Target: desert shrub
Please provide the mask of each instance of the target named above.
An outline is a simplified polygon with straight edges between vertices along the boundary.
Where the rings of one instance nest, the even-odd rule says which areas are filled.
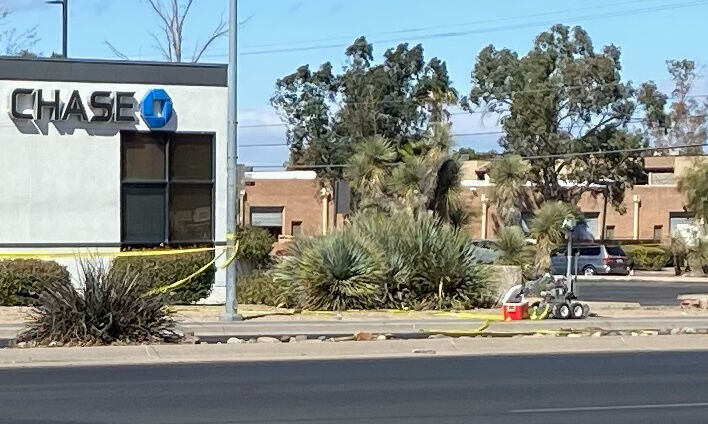
[[[622,248],[627,255],[634,268],[638,270],[660,270],[670,262],[670,252],[663,248],[658,246],[648,245],[627,245],[622,247]]]
[[[269,231],[263,228],[253,227],[246,227],[238,230],[235,237],[239,244],[238,258],[243,261],[247,261],[253,264],[258,268],[266,267],[270,262],[270,253],[276,240]]]
[[[408,308],[427,309],[468,308],[486,305],[493,301],[490,288],[491,274],[476,258],[474,245],[467,234],[427,213],[396,212],[390,215],[377,212],[362,212],[346,227],[329,235],[299,239],[290,244],[285,254],[267,274],[273,280],[262,282],[258,290],[267,293],[285,291],[289,296],[279,295],[278,299],[288,298],[300,308],[332,310],[375,308]],[[249,291],[250,298],[258,298]]]
[[[57,281],[66,284],[70,284],[70,275],[66,268],[53,261],[45,261],[34,259],[20,259],[16,260],[0,260],[0,306],[26,306],[31,304],[37,297],[42,288],[48,284]]]
[[[385,279],[383,289],[383,307],[427,309],[468,308],[486,305],[490,301],[489,294],[490,275],[486,268],[479,263],[474,252],[475,248],[467,233],[444,223],[431,214],[424,213],[417,215],[405,212],[398,212],[391,215],[374,214],[362,215],[353,223],[351,230],[361,238],[372,241],[375,246],[383,254]]]
[[[501,256],[494,262],[499,265],[504,265],[517,266],[521,267],[524,279],[531,279],[534,275],[534,261],[535,251],[534,247],[529,245],[523,232],[519,226],[506,226],[499,229],[497,234],[497,238],[494,243],[494,248]]]
[[[146,282],[139,273],[130,270],[123,273],[109,273],[103,263],[97,259],[80,262],[81,273],[79,290],[63,280],[53,280],[43,287],[39,294],[32,320],[18,338],[19,341],[33,341],[39,344],[47,344],[53,342],[80,344],[110,344],[118,342],[131,343],[175,341],[179,339],[173,329],[174,324],[166,307],[166,300],[163,295],[149,294]]]
[[[119,257],[114,260],[110,269],[111,276],[117,276],[136,273],[140,275],[142,283],[150,289],[161,287],[174,283],[190,275],[203,267],[215,257],[212,251],[185,254],[161,256],[129,257]],[[167,294],[167,300],[173,304],[190,304],[205,298],[210,294],[214,282],[215,266],[213,266]]]
[[[290,284],[281,280],[274,280],[272,272],[269,270],[256,270],[245,276],[239,278],[237,289],[237,299],[240,304],[257,304],[278,307],[294,308],[298,306],[298,297],[299,293],[298,286]]]
[[[379,291],[384,275],[383,261],[380,254],[374,249],[372,245],[349,229],[335,232],[325,237],[313,238],[303,244],[296,244],[297,254],[286,258],[275,266],[273,271],[279,284],[297,285],[301,288],[300,303],[302,308],[316,310],[337,310],[373,308],[377,306]]]

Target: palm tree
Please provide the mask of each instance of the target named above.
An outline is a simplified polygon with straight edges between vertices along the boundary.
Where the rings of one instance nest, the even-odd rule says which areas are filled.
[[[345,172],[345,176],[356,193],[360,196],[363,207],[380,204],[384,200],[389,182],[394,161],[398,158],[398,154],[391,142],[380,136],[376,136],[365,139],[357,144],[353,155],[349,161],[350,165]]]
[[[521,217],[521,210],[525,193],[525,185],[528,179],[529,166],[520,156],[514,155],[505,156],[493,161],[489,173],[491,179],[494,184],[494,188],[492,192],[492,199],[495,205],[497,215],[503,225],[519,225]]]
[[[535,213],[535,217],[532,222],[530,230],[531,234],[537,241],[535,263],[536,271],[540,274],[546,272],[550,269],[551,262],[550,255],[552,250],[559,244],[563,242],[566,232],[563,228],[563,222],[567,219],[575,217],[573,211],[569,205],[561,201],[545,202]]]

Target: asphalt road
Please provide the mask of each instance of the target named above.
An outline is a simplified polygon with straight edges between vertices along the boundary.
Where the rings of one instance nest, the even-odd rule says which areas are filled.
[[[677,296],[683,294],[708,293],[708,283],[655,282],[606,281],[578,281],[578,288],[579,298],[586,301],[638,302],[643,305],[665,305],[678,306]]]
[[[708,412],[708,356],[704,353],[646,353],[550,356],[438,358],[383,360],[329,361],[180,365],[140,367],[97,367],[0,370],[0,421],[5,424],[253,424],[332,423],[362,424],[383,423],[397,424],[502,423],[522,422],[527,424],[578,423],[705,423]]]

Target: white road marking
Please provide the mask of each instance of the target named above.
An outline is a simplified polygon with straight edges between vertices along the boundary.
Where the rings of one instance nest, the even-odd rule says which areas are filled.
[[[681,403],[659,404],[618,405],[612,406],[598,406],[576,407],[552,408],[526,409],[511,410],[509,413],[514,414],[537,413],[555,413],[572,412],[595,411],[628,410],[653,409],[686,408],[708,407],[708,402],[698,402],[696,403]]]

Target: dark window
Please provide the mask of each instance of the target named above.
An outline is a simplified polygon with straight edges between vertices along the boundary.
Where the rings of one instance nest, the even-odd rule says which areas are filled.
[[[623,250],[620,246],[607,246],[606,248],[608,255],[613,256],[619,256],[623,257],[627,255],[625,253]]]
[[[608,225],[607,227],[606,225],[605,238],[608,239],[614,239],[615,235],[615,226],[613,225]]]
[[[250,206],[250,226],[263,228],[267,229],[273,236],[278,237],[283,233],[283,207],[257,206]]]
[[[663,226],[659,225],[655,225],[653,229],[653,239],[656,240],[661,240],[663,236]]]
[[[579,248],[579,255],[582,256],[599,256],[601,252],[601,250],[599,246],[595,247]]]
[[[302,221],[293,221],[291,225],[291,232],[292,236],[297,237],[303,236],[302,235]]]
[[[122,132],[121,138],[122,206],[122,243],[127,244],[152,245],[161,244],[192,244],[213,242],[213,190],[214,184],[213,153],[213,136],[169,133],[146,133]]]

